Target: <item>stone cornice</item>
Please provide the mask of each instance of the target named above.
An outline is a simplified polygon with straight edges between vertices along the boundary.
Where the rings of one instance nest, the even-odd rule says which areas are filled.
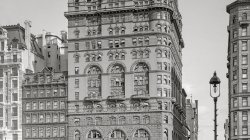
[[[234,8],[238,7],[239,6],[243,6],[250,5],[250,1],[248,0],[238,0],[228,5],[226,8],[227,13],[231,14],[230,13],[230,11]]]

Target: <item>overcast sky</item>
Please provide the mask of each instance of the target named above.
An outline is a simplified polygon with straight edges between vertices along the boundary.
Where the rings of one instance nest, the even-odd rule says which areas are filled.
[[[179,6],[183,19],[183,36],[185,44],[185,48],[183,50],[183,86],[188,93],[189,97],[193,96],[193,100],[198,99],[199,101],[199,140],[208,140],[213,138],[213,101],[209,95],[209,81],[212,76],[214,71],[216,70],[222,82],[221,89],[221,96],[218,102],[218,126],[218,139],[222,140],[224,136],[224,130],[223,125],[228,114],[227,104],[228,106],[228,89],[226,75],[227,72],[226,65],[228,33],[227,34],[228,16],[226,12],[226,6],[234,0],[179,0]],[[59,34],[61,30],[67,30],[67,21],[63,14],[67,9],[67,0],[0,0],[0,25],[5,25],[21,23],[22,24],[27,19],[32,20],[32,33],[39,34],[44,30],[60,35]]]

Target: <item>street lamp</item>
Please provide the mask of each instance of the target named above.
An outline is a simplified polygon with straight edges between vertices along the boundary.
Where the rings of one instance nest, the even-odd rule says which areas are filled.
[[[211,78],[209,82],[210,86],[210,96],[213,98],[214,102],[214,140],[217,140],[217,100],[220,95],[220,86],[221,80],[220,82],[219,76],[218,78],[216,72],[214,72],[214,74],[212,78]]]

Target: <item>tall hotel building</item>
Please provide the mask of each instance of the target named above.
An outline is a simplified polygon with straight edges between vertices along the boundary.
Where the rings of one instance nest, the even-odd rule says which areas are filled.
[[[228,72],[227,77],[229,81],[229,140],[246,140],[250,139],[250,81],[249,77],[250,69],[249,65],[250,59],[250,26],[250,0],[238,0],[227,6],[227,11],[230,15],[230,20],[228,28],[229,35],[228,54]]]
[[[184,45],[181,33],[182,27],[181,16],[178,9],[178,0],[72,0],[68,0],[68,12],[64,13],[68,21],[68,30],[69,34],[68,45],[68,62],[69,82],[68,89],[69,93],[68,100],[68,139],[71,140],[187,140],[186,116],[185,105],[186,93],[182,91],[182,50]]]

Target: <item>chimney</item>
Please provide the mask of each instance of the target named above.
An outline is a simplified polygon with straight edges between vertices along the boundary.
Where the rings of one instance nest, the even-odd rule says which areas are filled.
[[[61,31],[61,35],[62,43],[66,43],[67,41],[67,32],[65,31]]]
[[[25,25],[25,43],[27,47],[28,50],[31,50],[31,43],[30,45],[31,39],[31,32],[30,34],[31,30],[31,21],[26,20],[24,23]]]

